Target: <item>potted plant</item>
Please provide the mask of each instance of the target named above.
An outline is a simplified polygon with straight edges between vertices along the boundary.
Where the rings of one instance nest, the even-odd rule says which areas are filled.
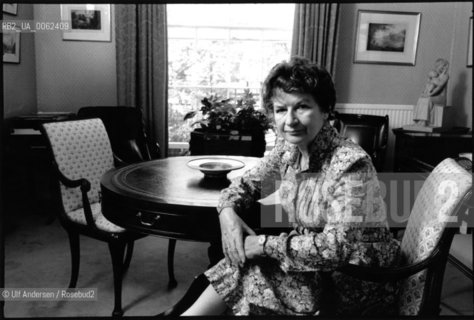
[[[243,95],[235,100],[231,99],[223,99],[215,95],[205,98],[201,100],[202,105],[200,110],[188,112],[185,116],[184,120],[191,119],[200,116],[192,125],[200,124],[200,127],[191,132],[190,147],[190,153],[193,155],[207,155],[211,154],[255,156],[259,157],[263,156],[265,149],[265,131],[271,127],[269,120],[263,112],[255,109],[256,101],[249,89],[245,89]]]

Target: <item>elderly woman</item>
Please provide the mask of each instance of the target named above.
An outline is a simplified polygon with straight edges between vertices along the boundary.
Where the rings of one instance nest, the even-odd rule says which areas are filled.
[[[227,310],[236,315],[260,314],[301,315],[318,314],[321,307],[329,307],[339,314],[353,314],[372,304],[390,300],[393,294],[391,286],[359,281],[337,272],[337,268],[349,263],[373,266],[390,266],[395,262],[399,247],[389,231],[384,207],[374,166],[366,152],[356,144],[341,137],[329,123],[327,118],[335,106],[335,89],[329,72],[302,58],[294,58],[290,61],[278,64],[272,69],[263,85],[263,101],[268,113],[272,115],[278,134],[278,140],[273,150],[259,164],[223,190],[218,208],[225,259],[204,273],[211,284],[183,315],[219,314]],[[279,191],[281,203],[295,229],[289,234],[283,233],[279,236],[258,235],[240,218],[260,196],[262,182],[281,180]]]

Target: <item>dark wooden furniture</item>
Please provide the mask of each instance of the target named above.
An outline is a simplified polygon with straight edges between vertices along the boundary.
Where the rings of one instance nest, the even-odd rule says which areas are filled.
[[[457,158],[460,153],[465,152],[472,152],[473,145],[472,140],[472,132],[464,134],[454,132],[430,133],[407,131],[401,128],[393,129],[396,138],[395,147],[395,151],[394,172],[431,172],[434,167],[444,159],[449,157],[453,158]]]
[[[195,129],[191,134],[189,151],[191,155],[213,155],[217,154],[222,155],[236,155],[258,157],[263,157],[266,148],[265,133],[262,131],[257,131],[253,133],[248,133],[242,132],[236,135],[215,133],[203,131],[202,129]]]
[[[193,159],[202,158],[202,156],[188,156],[184,157],[173,157],[134,164],[109,171],[101,179],[102,199],[102,210],[107,219],[118,225],[134,231],[173,239],[210,242],[209,257],[211,264],[215,264],[223,257],[220,251],[220,231],[216,208],[221,190],[229,185],[230,181],[226,179],[216,180],[205,178],[201,172],[188,167],[186,163]],[[241,175],[250,168],[257,164],[260,158],[235,156],[230,157],[246,163],[244,168],[230,172],[227,177],[231,179]]]
[[[5,209],[7,212],[14,211],[15,215],[23,210],[36,213],[47,214],[50,221],[54,214],[50,214],[54,211],[53,185],[52,172],[50,164],[51,157],[47,149],[46,139],[41,134],[39,130],[42,123],[69,120],[73,119],[76,115],[69,113],[39,113],[37,114],[31,114],[5,119],[5,133],[4,159],[3,163],[4,167],[4,180],[6,185],[4,197],[5,201]],[[29,201],[24,201],[25,196],[28,197]]]
[[[129,164],[141,161],[156,159],[160,158],[160,148],[158,144],[150,139],[146,134],[140,109],[135,107],[119,106],[90,106],[80,108],[76,117],[80,119],[100,118],[103,122],[109,136],[114,154],[123,164]]]
[[[334,116],[334,126],[342,136],[349,138],[353,141],[361,146],[370,156],[377,171],[380,172],[384,171],[385,158],[388,141],[388,137],[389,119],[388,115],[381,116],[358,114],[349,114],[336,112]]]

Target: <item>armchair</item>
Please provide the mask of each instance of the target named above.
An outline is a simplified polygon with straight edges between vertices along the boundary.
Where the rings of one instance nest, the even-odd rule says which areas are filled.
[[[122,279],[128,268],[131,260],[135,240],[144,237],[144,235],[130,232],[108,221],[101,212],[100,195],[100,178],[108,170],[114,167],[111,146],[105,129],[100,119],[69,121],[43,124],[41,130],[47,141],[48,147],[53,156],[53,166],[58,182],[55,189],[60,195],[59,221],[68,234],[71,252],[71,259],[72,267],[69,288],[73,288],[77,285],[80,257],[80,235],[84,235],[107,243],[111,254],[113,271],[115,303],[112,315],[118,317],[122,315],[121,298]]]
[[[161,156],[160,146],[146,135],[143,124],[142,114],[139,108],[123,106],[87,106],[79,109],[77,116],[80,119],[100,118],[104,124],[106,130],[110,140],[116,166],[120,166],[148,160],[157,159]],[[176,244],[176,239],[170,239],[168,249],[168,262],[169,288],[176,287],[177,283],[174,273],[174,255]]]
[[[465,211],[464,219],[468,221],[466,228],[466,234],[459,233],[454,235],[453,242],[451,246],[450,253],[448,257],[448,261],[454,266],[459,269],[462,273],[472,281],[474,279],[473,272],[473,257],[474,239],[473,235],[474,231],[472,225],[472,218],[469,219],[468,215],[470,210],[472,211],[472,202],[469,210]],[[460,165],[468,171],[472,173],[472,161],[467,158],[461,157],[457,159],[457,160]]]
[[[345,114],[336,112],[334,118],[334,126],[342,136],[349,138],[356,143],[358,143],[370,156],[376,169],[378,172],[383,171],[388,140],[389,119],[388,115],[384,116],[380,116],[356,114]]]
[[[143,124],[142,114],[139,108],[120,106],[116,107],[108,106],[89,106],[80,108],[77,115],[77,119],[83,119],[100,118],[104,125],[110,140],[112,149],[116,160],[121,164],[127,164],[154,159],[160,158],[160,146],[146,135]]]
[[[399,267],[389,268],[375,268],[352,265],[347,265],[337,270],[362,280],[380,282],[395,281],[399,283],[398,305],[395,312],[399,315],[412,315],[435,316],[439,315],[440,298],[444,273],[452,240],[457,228],[448,224],[446,217],[457,217],[458,213],[464,210],[471,196],[472,180],[471,174],[461,167],[455,160],[448,158],[441,162],[432,172],[424,183],[414,203],[401,244],[401,251],[403,262]],[[375,306],[369,310],[364,311],[367,316],[387,312]]]

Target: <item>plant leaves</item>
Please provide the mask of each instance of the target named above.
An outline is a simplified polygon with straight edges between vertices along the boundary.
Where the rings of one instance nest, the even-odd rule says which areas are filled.
[[[196,114],[198,112],[194,111],[192,111],[187,113],[186,113],[183,120],[185,121],[186,120],[193,118]]]
[[[257,111],[254,107],[256,103],[255,99],[249,89],[245,89],[243,94],[240,97],[223,99],[217,95],[213,95],[205,97],[201,100],[201,110],[188,112],[185,116],[184,120],[194,118],[198,113],[202,116],[200,120],[193,122],[192,127],[196,124],[200,124],[201,128],[206,131],[228,132],[245,130],[246,131],[265,130],[271,127],[270,122],[264,113]]]

